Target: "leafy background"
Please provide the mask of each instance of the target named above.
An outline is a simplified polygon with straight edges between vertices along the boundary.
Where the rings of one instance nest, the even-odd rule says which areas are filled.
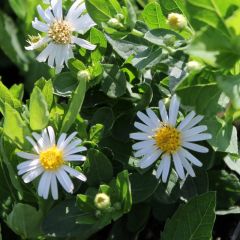
[[[2,233],[3,239],[51,239],[158,239],[171,240],[208,239],[220,237],[225,240],[235,236],[240,212],[239,204],[240,196],[240,170],[238,148],[238,139],[240,110],[240,49],[239,38],[240,0],[160,0],[156,1],[138,0],[134,1],[98,0],[86,0],[87,11],[98,25],[83,37],[99,47],[92,52],[87,52],[82,49],[75,49],[75,59],[69,61],[69,68],[57,75],[43,63],[34,61],[35,53],[25,51],[27,35],[37,35],[31,26],[31,22],[36,15],[36,6],[41,2],[37,0],[5,0],[0,2],[0,73],[2,81],[0,85],[1,138],[0,155],[0,206]],[[131,148],[132,142],[128,137],[133,128],[136,112],[147,107],[156,107],[159,99],[164,99],[166,104],[174,91],[181,98],[183,115],[191,109],[205,116],[204,121],[213,137],[205,144],[210,150],[208,154],[198,156],[204,165],[201,169],[196,169],[197,177],[179,181],[173,170],[166,185],[157,181],[152,174],[152,168],[144,171],[135,168],[137,159],[133,158]],[[67,195],[62,192],[60,200],[56,202],[50,199],[45,201],[36,195],[34,184],[25,185],[16,174],[16,165],[21,161],[15,154],[15,150],[23,148],[31,150],[24,137],[32,131],[38,131],[51,124],[59,132],[76,130],[88,148],[88,159],[81,167],[88,178],[88,182],[83,184],[76,181],[74,195]],[[167,15],[172,12],[182,13],[187,19],[189,28],[180,32],[171,30],[166,23]],[[93,204],[94,195],[99,192],[107,193],[111,198],[112,206],[109,211],[99,212]],[[106,23],[118,13],[124,15],[123,29],[115,29]],[[199,71],[188,71],[186,65],[189,60],[198,60],[204,67]],[[91,72],[92,78],[87,82],[78,79],[78,72],[86,69]],[[71,1],[67,0],[63,2],[66,10],[70,6]]]

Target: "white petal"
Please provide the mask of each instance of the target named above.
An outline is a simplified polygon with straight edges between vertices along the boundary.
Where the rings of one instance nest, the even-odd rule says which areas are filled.
[[[78,171],[70,167],[65,165],[64,167],[63,165],[64,170],[68,172],[69,174],[77,178],[82,181],[86,181],[87,180],[86,176],[82,173],[81,173]]]
[[[203,164],[195,157],[188,151],[182,148],[181,148],[179,152],[180,152],[180,154],[186,158],[192,163],[197,166],[201,167]]]
[[[83,35],[84,34],[90,29],[97,24],[91,19],[91,18],[88,14],[84,14],[84,15],[77,19],[76,18],[72,18],[70,21],[70,22],[73,27],[74,31],[75,31]]]
[[[72,193],[74,188],[74,186],[70,178],[63,169],[59,169],[56,174],[58,180],[62,186],[65,190],[66,191],[70,193]]]
[[[76,18],[78,18],[86,8],[85,4],[83,0],[76,0],[72,5],[69,10],[67,14],[65,19],[71,22],[73,20]]]
[[[33,159],[37,159],[40,157],[38,155],[25,152],[17,152],[16,155],[22,158],[26,159],[35,160]]]
[[[157,150],[157,147],[156,146],[152,146],[151,144],[151,146],[143,148],[135,152],[134,155],[136,157],[140,157],[145,155],[149,155],[153,152]]]
[[[150,139],[149,140],[143,141],[138,142],[132,145],[132,149],[135,150],[137,150],[151,146],[154,146],[156,142],[154,141],[156,140]]]
[[[38,195],[42,197],[47,195],[48,197],[50,183],[51,181],[51,173],[49,172],[44,172],[40,179],[38,187]],[[44,199],[46,199],[45,196]]]
[[[177,125],[176,124],[177,117],[179,109],[180,103],[180,102],[176,95],[174,95],[171,100],[170,102],[169,113],[169,119],[168,123],[172,125],[173,126]]]
[[[67,134],[66,133],[62,133],[59,138],[57,142],[57,147],[59,148],[60,145],[65,141]]]
[[[156,174],[156,178],[159,179],[162,174],[164,166],[165,166],[165,162],[162,160],[161,160],[157,169]]]
[[[39,176],[44,170],[42,167],[40,167],[34,170],[29,172],[22,176],[24,182],[27,183],[31,182],[33,180]]]
[[[67,161],[85,161],[86,159],[86,157],[82,155],[76,155],[78,154],[74,155],[70,155],[66,156],[64,160]]]
[[[31,137],[27,136],[26,138],[32,145],[34,149],[38,154],[39,152],[39,148],[37,144]]]
[[[79,145],[83,142],[82,141],[81,139],[77,139],[75,140],[74,140],[67,146],[66,147],[64,150],[64,153],[67,154],[67,153],[75,148],[77,148],[75,147]]]
[[[162,177],[162,181],[165,183],[167,180],[169,173],[171,162],[170,156],[168,155],[164,155],[163,158],[164,163]]]
[[[184,180],[185,179],[185,175],[181,160],[178,154],[176,153],[171,156],[173,156],[173,160],[176,171],[179,177]]]
[[[159,126],[160,122],[160,121],[156,114],[149,108],[147,109],[146,110],[146,111],[149,117],[154,124],[155,122],[155,126]]]
[[[51,3],[53,11],[55,18],[59,21],[61,21],[63,17],[62,16],[62,0],[54,0],[54,1],[52,0]]]
[[[191,165],[185,158],[181,158],[181,161],[183,166],[189,174],[190,176],[195,177],[196,176],[193,169]]]
[[[44,147],[48,148],[51,147],[50,141],[47,129],[46,127],[42,132],[42,136],[44,144]]]
[[[136,133],[132,133],[128,136],[131,138],[135,140],[146,140],[151,139],[151,135],[150,137],[149,134],[138,132]]]
[[[20,170],[24,168],[26,168],[38,165],[40,163],[39,159],[34,159],[36,160],[31,160],[25,161],[17,165],[17,169]]]
[[[51,191],[53,199],[56,200],[58,199],[58,189],[57,182],[55,174],[52,174],[51,183]]]
[[[25,47],[26,50],[34,50],[41,47],[45,44],[49,42],[51,39],[48,37],[45,37],[41,38],[38,42],[34,43],[33,43],[29,46]]]
[[[72,43],[74,43],[78,45],[83,48],[90,50],[94,50],[96,47],[96,45],[94,45],[87,41],[83,39],[75,37],[76,36],[72,36]]]
[[[186,130],[182,131],[183,138],[198,134],[202,132],[207,130],[207,126],[203,125],[199,125],[201,126],[194,127],[188,130]]]
[[[30,165],[25,167],[26,168],[22,168],[18,171],[18,175],[21,175],[27,173],[25,172],[29,172],[38,168],[42,166],[41,165],[40,163],[36,164],[35,164],[31,166]]]
[[[34,28],[39,31],[44,32],[48,32],[49,28],[50,27],[46,24],[40,21],[36,18],[35,18],[33,22],[32,20],[32,24],[33,28]]]
[[[187,125],[188,125],[193,118],[193,117],[197,114],[193,111],[189,113],[181,122],[177,128],[177,129],[181,130]]]
[[[159,109],[161,118],[163,122],[167,123],[168,121],[168,114],[166,110],[166,108],[163,102],[164,101],[159,101]]]
[[[53,47],[53,43],[51,43],[37,56],[36,60],[40,62],[45,62],[54,49]]]
[[[184,137],[184,141],[192,142],[201,141],[209,139],[213,138],[212,137],[212,135],[207,133],[201,133],[203,134],[199,134],[187,137]]]
[[[182,145],[184,147],[191,150],[202,153],[206,153],[210,150],[209,149],[203,146],[198,145],[198,144],[187,142],[183,142]]]
[[[138,118],[144,123],[151,128],[155,129],[157,127],[159,127],[154,124],[156,123],[153,123],[149,117],[143,113],[139,111],[137,113]]]
[[[67,152],[64,150],[64,157],[66,157],[75,153],[82,152],[87,150],[87,148],[83,146],[74,148],[71,150]]]
[[[140,168],[146,168],[153,164],[160,156],[162,152],[163,151],[158,150],[154,152],[151,155],[147,156],[146,156],[142,159],[140,160],[139,165]]]
[[[49,138],[51,146],[52,145],[56,144],[55,143],[55,134],[54,129],[50,126],[49,125],[47,129],[48,129]]]
[[[65,141],[61,142],[62,143],[58,145],[58,148],[62,150],[68,145],[77,134],[77,132],[74,132],[68,136]]]
[[[48,58],[48,66],[52,68],[55,66],[56,52],[57,52],[56,49],[57,47],[54,43],[52,46],[52,51]]]
[[[149,134],[153,134],[153,129],[150,127],[144,124],[137,122],[135,122],[134,125],[135,127],[141,131],[142,131]]]
[[[37,8],[38,13],[43,20],[48,23],[50,23],[51,19],[48,17],[49,16],[45,14],[45,12],[41,6],[42,5],[38,5]]]
[[[203,116],[199,115],[198,115],[192,119],[186,126],[182,128],[182,130],[186,130],[191,128],[200,122],[203,118]]]
[[[41,137],[42,136],[37,133],[33,132],[32,135],[37,142],[38,145],[40,150],[42,150],[44,146],[43,138]]]

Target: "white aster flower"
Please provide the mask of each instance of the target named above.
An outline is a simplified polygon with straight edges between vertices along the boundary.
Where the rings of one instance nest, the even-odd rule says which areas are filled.
[[[23,175],[22,177],[24,182],[28,183],[32,181],[39,176],[42,175],[39,182],[38,187],[38,194],[45,199],[47,199],[49,194],[50,189],[53,199],[58,199],[58,191],[57,180],[67,192],[72,193],[74,188],[74,186],[68,174],[72,175],[82,181],[86,181],[85,175],[74,169],[70,167],[68,163],[71,161],[85,161],[86,157],[77,153],[88,150],[84,147],[78,145],[82,142],[80,139],[74,138],[78,132],[74,132],[67,137],[67,133],[62,133],[57,142],[55,140],[55,134],[53,129],[50,125],[42,131],[41,135],[37,133],[33,132],[32,134],[33,138],[27,136],[26,138],[32,145],[34,149],[35,153],[34,154],[25,152],[17,152],[17,155],[20,157],[28,160],[19,164],[17,167],[18,171],[18,175]]]
[[[85,40],[77,37],[75,33],[84,34],[92,27],[96,25],[90,17],[85,11],[86,9],[85,5],[84,0],[77,0],[73,3],[66,16],[63,18],[62,4],[62,0],[51,0],[48,8],[44,10],[40,5],[37,6],[37,10],[40,16],[44,22],[39,21],[37,17],[32,23],[33,27],[39,31],[44,33],[44,35],[38,42],[34,42],[30,44],[31,45],[25,48],[28,50],[33,50],[41,47],[47,44],[44,50],[38,55],[36,59],[40,62],[44,62],[48,60],[48,66],[56,68],[57,72],[61,71],[65,63],[67,65],[69,59],[74,57],[72,48],[76,44],[86,49],[90,50],[94,50],[96,46]]]
[[[141,141],[132,146],[133,150],[135,150],[134,157],[141,157],[139,164],[139,168],[147,168],[160,158],[160,162],[156,171],[156,177],[159,178],[162,176],[162,181],[166,182],[168,177],[172,160],[175,167],[176,172],[181,179],[186,179],[184,168],[190,176],[194,177],[195,174],[191,164],[201,167],[202,163],[188,151],[188,150],[204,153],[208,152],[208,149],[195,143],[199,141],[206,140],[211,138],[211,134],[202,133],[207,130],[207,126],[204,125],[196,126],[203,118],[202,116],[196,115],[194,111],[190,112],[180,123],[177,123],[177,118],[179,110],[180,102],[175,94],[170,101],[169,114],[166,110],[163,101],[159,101],[159,109],[161,120],[159,118],[150,108],[146,109],[146,114],[139,112],[136,114],[143,123],[135,122],[134,126],[142,132],[139,132],[130,134],[130,138]]]
[[[168,18],[167,22],[171,28],[178,30],[182,30],[183,29],[187,26],[187,22],[186,18],[182,14],[176,13],[170,13],[169,15],[168,13]]]

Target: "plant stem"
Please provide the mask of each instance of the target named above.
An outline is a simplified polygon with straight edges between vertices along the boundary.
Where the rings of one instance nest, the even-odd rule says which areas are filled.
[[[132,35],[139,37],[143,37],[144,35],[145,34],[135,29],[134,28],[131,32]]]

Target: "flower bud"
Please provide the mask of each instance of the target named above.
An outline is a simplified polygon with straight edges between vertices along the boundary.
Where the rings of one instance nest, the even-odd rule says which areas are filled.
[[[116,15],[116,19],[119,21],[123,21],[125,17],[124,16],[124,15],[119,13]]]
[[[193,71],[197,71],[201,69],[202,67],[202,66],[199,62],[195,61],[189,61],[186,65],[186,69],[188,72]]]
[[[111,204],[110,199],[110,198],[107,194],[103,193],[98,193],[95,197],[94,202],[96,207],[99,209],[103,210],[109,208]]]
[[[123,29],[124,27],[124,25],[116,18],[111,18],[107,23],[109,27],[111,27],[115,29]]]
[[[187,28],[187,21],[185,17],[181,14],[175,13],[171,13],[168,15],[168,19],[167,22],[170,27],[176,30],[183,30],[186,26]]]
[[[88,81],[91,80],[91,73],[87,70],[82,70],[78,72],[77,77],[79,81],[82,80]]]

